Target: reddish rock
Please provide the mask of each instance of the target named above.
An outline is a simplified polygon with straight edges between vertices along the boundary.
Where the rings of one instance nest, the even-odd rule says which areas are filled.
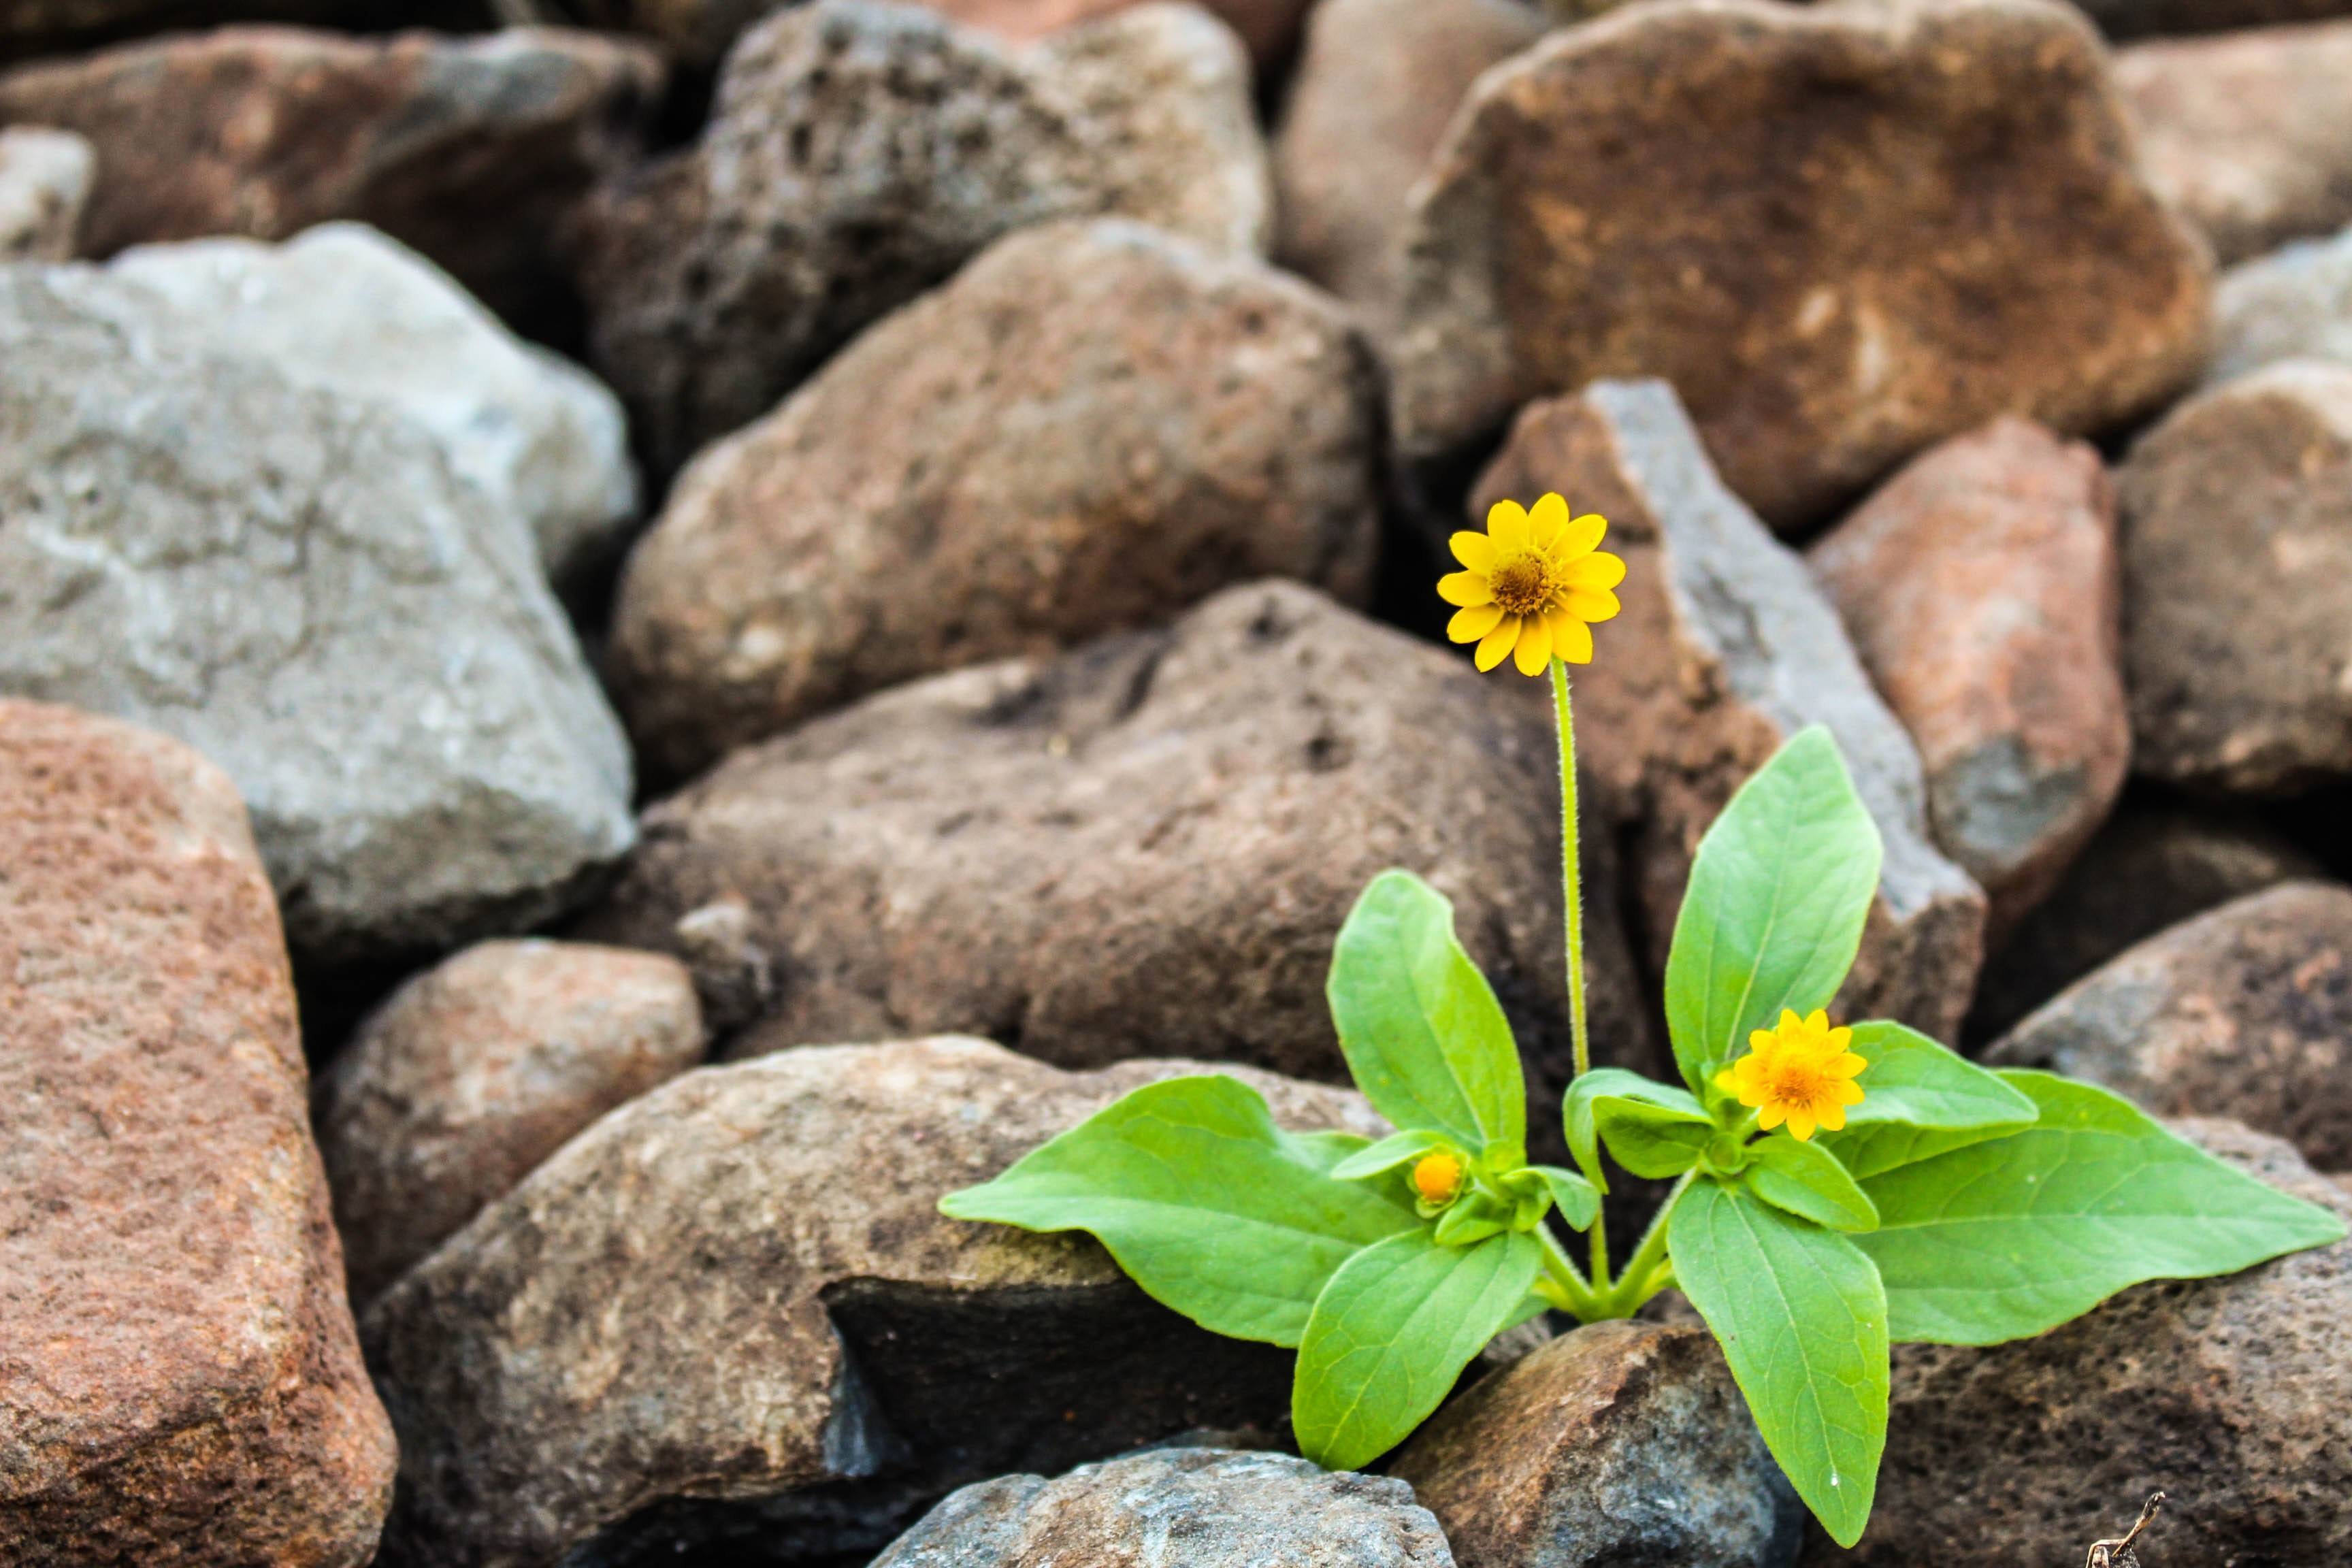
[[[0,700],[0,1560],[14,1563],[120,1563],[355,1568],[370,1560],[391,1496],[394,1441],[358,1353],[324,1183],[305,1118],[305,1069],[277,909],[233,785],[193,751],[152,732],[49,705]]]
[[[573,943],[489,942],[467,950],[405,984],[363,1026],[318,1085],[315,1117],[354,1301],[365,1302],[597,1117],[699,1062],[706,1043],[692,980],[684,966],[667,955]]]
[[[2120,664],[2119,574],[2113,496],[2097,452],[2023,420],[2007,419],[1938,446],[1915,460],[1807,553],[1875,685],[1911,733],[1926,772],[1930,830],[1939,847],[1984,887],[1990,904],[1988,941],[1994,942],[2048,892],[2109,812],[2126,773],[2130,735]]]

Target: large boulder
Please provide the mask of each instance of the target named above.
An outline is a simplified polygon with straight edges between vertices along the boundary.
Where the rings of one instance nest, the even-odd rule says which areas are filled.
[[[1057,1471],[1197,1427],[1271,1426],[1288,1409],[1289,1354],[1202,1331],[1143,1296],[1092,1239],[947,1220],[934,1206],[943,1193],[981,1181],[1133,1087],[1201,1067],[1157,1060],[1073,1076],[974,1038],[934,1038],[891,1045],[802,1049],[688,1074],[600,1121],[404,1278],[366,1316],[367,1346],[401,1437],[402,1486],[382,1558],[385,1567],[677,1561],[680,1552],[733,1546],[742,1561],[792,1563],[874,1552],[943,1491],[1010,1470]],[[1287,1127],[1377,1133],[1381,1126],[1352,1092],[1244,1073]]]
[[[2352,366],[2352,226],[2328,239],[2301,241],[2229,269],[2217,287],[2215,347],[2208,373],[2209,384],[2230,380],[2268,364],[2290,358],[2315,358]]]
[[[2049,0],[1891,0],[1882,5],[1794,6],[1757,0],[1653,0],[1558,33],[1478,80],[1412,203],[1393,353],[1398,442],[1408,458],[1434,460],[1498,429],[1528,398],[1576,391],[1596,377],[1657,375],[1676,384],[1731,489],[1778,528],[1805,524],[1927,444],[2013,412],[2074,434],[2113,428],[2157,406],[2198,372],[2206,343],[2210,265],[2199,243],[2140,182],[2102,47],[2078,12]]]
[[[1851,1016],[1888,1016],[1949,1040],[1967,1005],[1982,956],[1985,894],[1928,837],[1927,787],[1917,749],[1872,685],[1832,605],[1805,568],[1717,479],[1692,424],[1669,387],[1655,382],[1597,384],[1579,396],[1531,404],[1474,489],[1473,511],[1482,516],[1494,500],[1559,491],[1610,519],[1609,546],[1628,562],[1620,616],[1598,629],[1596,659],[1574,674],[1580,753],[1604,782],[1614,810],[1633,823],[1633,880],[1654,966],[1663,965],[1697,843],[1736,789],[1797,731],[1820,722],[1834,735],[1885,847],[1881,887],[1839,1008]]]
[[[0,692],[53,700],[147,722],[189,742],[226,770],[243,793],[298,952],[327,963],[387,957],[537,922],[558,911],[632,843],[627,746],[543,580],[528,531],[455,478],[431,434],[373,404],[297,384],[258,357],[208,354],[146,306],[124,304],[136,287],[91,268],[0,268]]]
[[[359,1358],[324,1183],[305,1118],[306,1077],[289,965],[268,884],[229,779],[187,748],[155,733],[45,704],[0,700],[0,1561],[28,1564],[169,1563],[194,1568],[358,1568],[369,1561],[391,1497],[393,1434]]]
[[[72,132],[29,126],[0,129],[0,263],[23,260],[62,261],[74,255],[95,171],[96,154],[89,141]]]
[[[867,331],[772,415],[708,450],[680,479],[659,522],[631,555],[615,612],[612,667],[623,709],[652,769],[677,777],[808,716],[911,678],[1163,620],[1231,583],[1276,574],[1307,580],[1359,603],[1369,595],[1377,522],[1378,385],[1369,352],[1330,302],[1255,258],[1222,256],[1131,223],[1098,220],[1033,227],[1000,242],[950,282]]]

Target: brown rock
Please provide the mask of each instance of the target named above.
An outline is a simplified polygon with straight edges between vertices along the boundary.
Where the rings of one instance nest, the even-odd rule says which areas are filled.
[[[1441,1521],[1460,1568],[1750,1568],[1792,1562],[1802,1531],[1803,1510],[1768,1451],[1715,1342],[1706,1329],[1614,1321],[1588,1326],[1538,1349],[1445,1406],[1408,1442],[1389,1466]]]
[[[21,260],[62,261],[73,257],[95,167],[95,153],[87,140],[71,132],[21,125],[0,131],[0,264]]]
[[[2135,447],[2116,476],[2124,527],[2125,651],[2137,771],[2203,790],[2254,795],[2284,793],[2352,774],[2352,367],[2293,360],[2273,365],[2185,404]]]
[[[980,1181],[1135,1086],[1200,1068],[1187,1062],[1136,1062],[1073,1076],[975,1039],[936,1038],[891,1045],[808,1048],[688,1074],[597,1122],[399,1282],[367,1315],[368,1344],[402,1436],[402,1486],[383,1562],[530,1568],[569,1561],[627,1562],[751,1538],[767,1562],[870,1553],[946,1489],[1010,1470],[1056,1471],[1193,1427],[1272,1425],[1286,1410],[1290,1356],[1269,1346],[1213,1337],[1143,1297],[1092,1239],[947,1220],[935,1210],[940,1195]],[[1289,1127],[1383,1131],[1354,1093],[1244,1073]]]
[[[304,1116],[305,1070],[277,910],[233,785],[192,750],[146,731],[45,704],[0,700],[0,1560],[12,1563],[153,1563],[353,1568],[369,1561],[391,1496],[393,1439],[358,1354],[324,1184]]]
[[[772,416],[708,451],[680,479],[660,521],[630,558],[615,613],[613,668],[622,706],[645,755],[673,778],[816,712],[913,677],[1159,621],[1232,582],[1277,574],[1314,581],[1353,601],[1369,593],[1376,520],[1377,381],[1368,351],[1328,301],[1260,261],[1216,256],[1141,226],[1099,221],[1041,226],[1007,237],[949,284],[869,331]]]
[[[2151,409],[2197,374],[2205,347],[2210,267],[2199,245],[2141,184],[2099,41],[2072,7],[2038,0],[1796,6],[1755,0],[1657,0],[1556,34],[1478,81],[1413,202],[1393,357],[1398,442],[1409,458],[1436,458],[1497,429],[1522,402],[1611,376],[1658,375],[1676,384],[1731,488],[1778,528],[1812,520],[1918,449],[2006,412],[2030,416],[2072,434],[2108,428]]]
[[[1991,942],[2048,893],[2111,808],[2126,773],[2130,735],[2120,664],[2119,574],[2113,496],[2097,452],[2023,420],[2006,419],[1935,447],[1910,464],[1807,553],[1815,575],[1832,600],[1873,681],[1910,732],[1926,769],[1929,825],[1937,844],[1986,889]]]
[[[1982,952],[1984,893],[1928,841],[1920,756],[1873,688],[1832,608],[1805,569],[1717,479],[1689,419],[1664,384],[1601,382],[1577,397],[1531,404],[1475,488],[1472,510],[1481,517],[1494,500],[1559,491],[1611,520],[1608,546],[1628,561],[1621,616],[1599,628],[1597,658],[1574,675],[1580,754],[1603,781],[1615,809],[1633,821],[1633,878],[1654,967],[1663,966],[1696,844],[1737,787],[1802,727],[1825,723],[1836,739],[1885,845],[1881,890],[1839,1007],[1849,1016],[1890,1016],[1946,1040],[1953,1037],[1972,990]]]
[[[479,26],[486,13],[478,8],[469,13],[464,0],[13,0],[0,10],[0,63],[77,50],[172,29],[237,22],[294,23],[358,31],[408,26]]]
[[[2273,249],[2288,239],[2333,232],[2352,219],[2352,19],[2294,26],[2267,27],[2214,37],[2144,43],[2117,51],[2115,73],[2137,127],[2142,167],[2151,186],[2205,233],[2223,263],[2236,262]]]
[[[362,1305],[597,1117],[699,1062],[706,1042],[690,973],[667,955],[534,940],[486,942],[467,950],[403,986],[360,1030],[318,1086],[315,1118],[354,1301]]]

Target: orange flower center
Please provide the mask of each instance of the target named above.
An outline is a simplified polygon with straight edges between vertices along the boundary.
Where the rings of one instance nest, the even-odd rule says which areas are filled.
[[[1835,1101],[1837,1078],[1825,1070],[1825,1063],[1793,1051],[1781,1058],[1764,1073],[1767,1100],[1785,1107],[1810,1107],[1822,1101]]]
[[[1494,601],[1509,616],[1523,616],[1540,612],[1552,596],[1553,585],[1548,564],[1541,555],[1530,552],[1515,554],[1497,563],[1487,578]]]
[[[1432,1204],[1444,1203],[1453,1197],[1459,1187],[1462,1173],[1461,1162],[1450,1153],[1434,1152],[1421,1159],[1413,1167],[1411,1179],[1416,1193],[1425,1201]]]

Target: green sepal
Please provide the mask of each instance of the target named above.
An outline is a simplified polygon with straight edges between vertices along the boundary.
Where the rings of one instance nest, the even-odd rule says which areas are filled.
[[[1600,1213],[1601,1194],[1592,1183],[1580,1174],[1555,1166],[1538,1165],[1529,1168],[1542,1177],[1553,1206],[1570,1229],[1581,1232],[1589,1229]]]
[[[1415,1163],[1427,1154],[1442,1151],[1450,1152],[1462,1160],[1466,1170],[1471,1157],[1440,1133],[1418,1128],[1393,1133],[1348,1156],[1332,1168],[1330,1174],[1339,1180],[1360,1181],[1372,1178]]]
[[[1594,1068],[1573,1080],[1563,1102],[1564,1131],[1571,1154],[1601,1194],[1609,1191],[1597,1150],[1605,1137],[1611,1154],[1636,1176],[1672,1177],[1689,1168],[1717,1128],[1695,1096],[1680,1087],[1660,1083],[1623,1068]]]
[[[1516,1205],[1505,1206],[1483,1193],[1469,1193],[1446,1208],[1438,1215],[1431,1235],[1440,1246],[1457,1247],[1468,1246],[1515,1228]]]
[[[1863,1103],[1847,1109],[1844,1131],[1822,1132],[1818,1139],[1859,1179],[2030,1126],[2040,1112],[2032,1100],[1998,1075],[1969,1062],[1927,1036],[1891,1021],[1866,1021],[1853,1025],[1851,1049],[1872,1064],[1854,1080],[1865,1090]]]
[[[1874,1230],[1880,1221],[1874,1205],[1836,1156],[1818,1144],[1775,1134],[1759,1139],[1746,1147],[1752,1162],[1742,1174],[1742,1183],[1765,1202],[1827,1228],[1845,1233]]]

